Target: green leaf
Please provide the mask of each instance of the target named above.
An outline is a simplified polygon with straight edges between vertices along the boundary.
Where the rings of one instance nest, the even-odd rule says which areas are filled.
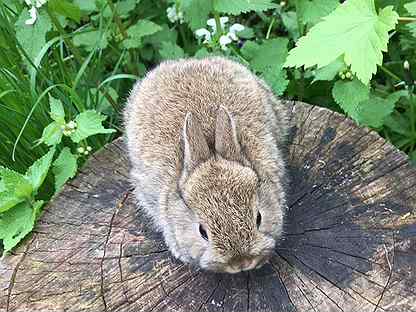
[[[56,99],[49,95],[50,111],[50,115],[52,119],[60,124],[65,124],[65,113],[64,108],[60,100]]]
[[[48,8],[53,11],[61,15],[69,18],[77,22],[78,24],[80,21],[81,13],[80,9],[77,5],[65,0],[49,0],[48,3]]]
[[[405,4],[404,6],[406,9],[412,16],[416,16],[416,1]],[[411,34],[415,37],[416,37],[416,22],[413,22],[406,25],[406,26],[409,30]]]
[[[300,37],[299,31],[296,12],[290,11],[288,12],[282,12],[281,15],[282,21],[289,34],[289,36],[295,40],[296,40]]]
[[[137,2],[136,0],[125,0],[117,2],[117,12],[119,16],[123,18],[127,18],[128,17],[130,12],[135,9]]]
[[[9,210],[0,214],[0,240],[3,240],[3,243],[5,251],[10,251],[14,247],[32,230],[37,216],[43,204],[43,201],[37,201],[33,204],[32,208],[28,202],[21,203]]]
[[[357,109],[360,103],[368,99],[370,94],[368,87],[355,78],[351,81],[344,81],[340,80],[335,83],[332,90],[332,95],[336,103],[350,116],[357,121]]]
[[[228,14],[237,15],[251,11],[255,11],[259,12],[264,11],[269,9],[278,8],[279,6],[270,0],[213,0],[214,8],[216,11]]]
[[[287,75],[286,71],[280,69],[276,70],[270,68],[263,73],[262,77],[268,84],[277,96],[278,95],[282,95],[286,89],[289,83],[289,80],[287,80]]]
[[[162,28],[161,26],[152,22],[148,20],[141,20],[134,24],[135,25],[129,27],[127,30],[128,37],[123,43],[126,48],[137,48],[141,46],[142,45],[142,41],[141,39],[146,36],[151,35],[163,29]]]
[[[199,59],[204,58],[210,56],[210,54],[208,50],[206,49],[208,48],[203,47],[196,51],[196,52],[194,56],[194,57]]]
[[[298,11],[304,24],[306,24],[310,26],[314,25],[320,21],[322,17],[326,16],[334,10],[336,9],[339,4],[339,0],[300,0],[300,7]]]
[[[183,0],[181,4],[182,4],[182,10],[184,13],[184,19],[192,30],[195,30],[206,26],[206,22],[208,18],[209,14],[212,10],[213,6],[212,5],[212,1],[202,0]]]
[[[377,15],[374,5],[374,0],[350,0],[342,4],[334,11],[323,19],[322,21],[311,28],[307,35],[299,39],[295,48],[290,51],[285,66],[301,66],[310,67],[315,65],[319,68],[329,64],[337,58],[343,56],[346,64],[351,66],[351,71],[366,85],[377,70],[377,65],[381,65],[383,56],[382,51],[387,51],[387,44],[389,39],[388,32],[394,28],[398,19],[398,15],[391,6],[384,8]]]
[[[168,25],[166,24],[162,24],[161,26],[161,30],[151,35],[147,36],[143,39],[143,43],[146,44],[150,44],[156,48],[160,48],[162,43],[166,41],[176,44],[178,35],[176,30],[174,29],[170,29]]]
[[[179,59],[185,57],[185,53],[183,49],[177,45],[170,42],[163,42],[162,45],[161,49],[159,51],[162,60],[175,59]]]
[[[371,95],[369,99],[361,102],[357,111],[357,121],[361,124],[374,128],[380,128],[384,123],[385,118],[390,115],[393,111],[396,103],[400,95],[396,96],[389,97],[385,99],[372,95]]]
[[[77,123],[77,127],[74,133],[70,136],[72,140],[76,143],[78,143],[83,140],[92,135],[99,134],[112,133],[116,131],[113,129],[106,129],[102,126],[102,122],[107,118],[93,110],[88,110],[81,113],[76,117],[75,122]]]
[[[21,174],[9,169],[0,166],[1,191],[0,194],[0,212],[4,212],[19,203],[30,199],[33,191],[33,188],[29,181]]]
[[[26,25],[25,22],[30,17],[28,11],[25,7],[21,12],[18,19],[15,24],[16,30],[16,36],[17,40],[27,54],[31,61],[33,62],[42,49],[46,42],[45,38],[48,31],[52,28],[50,19],[45,10],[41,9],[38,13],[38,17],[33,25]]]
[[[413,151],[409,154],[409,156],[410,160],[415,167],[416,165],[416,150],[415,150]]]
[[[245,58],[249,60],[250,60],[257,54],[259,49],[260,49],[260,45],[256,43],[253,41],[246,41],[240,50],[240,51]]]
[[[97,30],[93,30],[95,31],[89,31],[75,34],[73,38],[74,45],[79,46],[83,46],[87,51],[91,51],[95,49],[95,48],[104,49],[107,47],[108,43],[107,37],[107,33],[103,33]]]
[[[42,135],[42,136],[39,140],[40,143],[44,143],[48,145],[49,146],[53,146],[58,144],[61,142],[63,133],[61,128],[61,124],[58,124],[60,123],[54,121],[44,128]]]
[[[265,40],[261,45],[256,47],[255,45],[251,44],[247,47],[245,53],[251,54],[250,60],[250,64],[253,69],[259,72],[264,72],[270,68],[277,69],[282,67],[285,60],[287,56],[287,50],[288,38],[275,38],[273,39]],[[246,51],[249,49],[249,52]]]
[[[411,3],[404,4],[404,6],[406,9],[412,16],[416,16],[416,1],[412,1],[414,2],[409,2]]]
[[[323,80],[330,81],[334,79],[338,73],[346,67],[342,57],[338,57],[338,58],[329,64],[316,70],[314,74],[314,78],[312,82]]]
[[[94,0],[74,0],[73,3],[78,6],[81,11],[81,13],[88,15],[93,12],[99,11]]]
[[[405,137],[408,137],[412,135],[410,126],[411,124],[409,120],[405,114],[401,114],[397,113],[386,117],[384,124],[387,127],[392,131],[397,133]]]
[[[55,191],[58,192],[67,181],[69,179],[74,177],[77,171],[78,166],[77,163],[77,156],[72,154],[70,149],[66,146],[61,152],[56,160],[54,161],[52,170],[54,174],[55,180]]]
[[[408,29],[414,38],[415,36],[416,38],[416,22],[412,22],[414,23],[410,23],[406,25]]]
[[[26,179],[30,181],[32,185],[34,191],[36,192],[37,190],[42,184],[47,175],[48,172],[55,152],[55,148],[51,148],[50,151],[39,159],[34,162],[31,167],[29,167],[25,175]]]

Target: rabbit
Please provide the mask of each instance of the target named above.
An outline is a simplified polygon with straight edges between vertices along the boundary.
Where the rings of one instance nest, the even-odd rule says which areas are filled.
[[[152,219],[157,229],[163,233],[164,240],[172,254],[183,262],[211,271],[236,273],[261,267],[268,259],[276,244],[283,234],[284,215],[286,210],[285,187],[285,164],[282,149],[288,129],[288,113],[282,103],[277,100],[266,83],[240,64],[222,57],[209,57],[202,59],[185,59],[162,62],[133,87],[124,110],[124,120],[128,153],[131,164],[131,177],[137,201]]]

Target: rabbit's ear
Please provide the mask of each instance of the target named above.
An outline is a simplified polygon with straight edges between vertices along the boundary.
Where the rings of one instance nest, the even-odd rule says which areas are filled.
[[[220,106],[218,110],[216,123],[215,138],[215,149],[218,154],[224,158],[230,160],[239,161],[241,158],[241,148],[238,140],[236,126],[234,119],[225,107]]]
[[[184,153],[183,157],[184,161],[183,168],[188,173],[201,163],[209,159],[210,155],[210,151],[207,142],[205,138],[201,127],[197,120],[191,115],[190,111],[186,116],[183,128],[183,133]]]

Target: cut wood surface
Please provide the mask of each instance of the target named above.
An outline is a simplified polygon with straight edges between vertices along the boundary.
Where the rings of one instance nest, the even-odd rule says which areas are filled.
[[[405,156],[372,131],[360,128],[348,119],[331,111],[301,103],[287,102],[292,112],[292,124],[288,155],[291,183],[288,189],[289,209],[285,229],[286,234],[269,263],[259,270],[232,275],[207,272],[190,267],[172,258],[159,233],[153,230],[147,217],[136,206],[128,176],[128,158],[123,141],[118,139],[94,156],[74,180],[47,206],[32,236],[11,255],[4,257],[0,263],[0,311],[270,311],[354,311],[361,312],[372,311],[416,312],[416,169],[412,167]]]

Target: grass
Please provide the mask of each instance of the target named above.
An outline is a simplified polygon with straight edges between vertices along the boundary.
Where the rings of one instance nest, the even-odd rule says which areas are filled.
[[[63,33],[53,38],[48,41],[35,61],[31,62],[16,39],[14,24],[17,18],[14,12],[5,6],[1,6],[0,17],[0,84],[0,165],[10,168],[19,172],[23,172],[37,159],[47,152],[47,148],[44,144],[35,146],[35,139],[40,138],[44,127],[50,123],[48,94],[61,100],[64,105],[67,116],[73,116],[88,109],[94,109],[110,117],[106,120],[106,126],[120,130],[119,113],[127,92],[132,85],[137,76],[128,74],[124,74],[123,67],[129,56],[126,50],[121,50],[115,47],[111,51],[111,55],[94,50],[86,55],[67,41],[74,33],[70,34]],[[113,139],[114,134],[94,136],[88,139],[88,144],[92,146],[95,151]],[[27,71],[23,64],[28,64]],[[83,31],[81,26],[77,31]],[[71,51],[67,51],[68,45]]]

